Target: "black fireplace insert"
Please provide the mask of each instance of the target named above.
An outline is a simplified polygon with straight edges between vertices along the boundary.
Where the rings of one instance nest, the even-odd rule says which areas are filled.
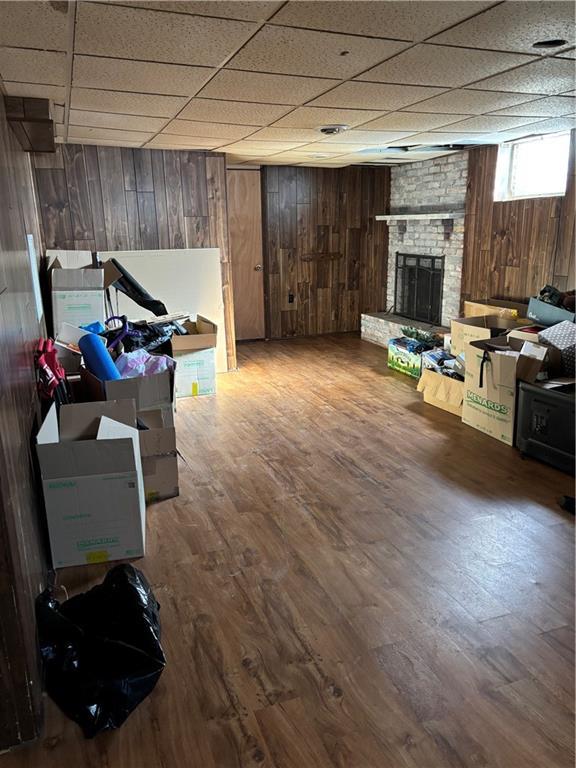
[[[396,252],[395,313],[406,318],[438,325],[441,321],[442,293],[444,270],[444,256],[430,256],[409,254]]]

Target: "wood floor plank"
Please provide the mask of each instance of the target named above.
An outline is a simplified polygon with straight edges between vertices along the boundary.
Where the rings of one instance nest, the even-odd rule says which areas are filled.
[[[462,424],[456,417],[422,403],[412,380],[387,370],[385,351],[349,335],[239,345],[240,371],[219,376],[217,396],[178,401],[177,430],[180,455],[180,497],[148,507],[147,556],[135,564],[145,572],[160,603],[167,667],[157,687],[118,732],[103,734],[88,743],[49,700],[43,739],[2,757],[2,768],[190,768],[559,768],[573,766],[574,587],[573,520],[557,506],[556,497],[570,492],[571,479],[544,465],[522,458],[512,449]],[[102,580],[107,565],[60,570],[58,580],[72,595]]]

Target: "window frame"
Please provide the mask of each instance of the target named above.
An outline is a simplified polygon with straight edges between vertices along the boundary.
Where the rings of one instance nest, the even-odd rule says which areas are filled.
[[[513,194],[512,184],[514,164],[514,155],[520,146],[532,142],[540,141],[553,136],[558,137],[564,135],[569,136],[566,164],[568,170],[570,147],[570,130],[563,130],[555,133],[526,137],[510,141],[498,146],[498,152],[494,190],[494,202],[502,202],[551,197],[565,197],[567,185],[567,176],[565,183],[564,190],[560,192],[548,192],[533,194]],[[499,178],[500,173],[503,177],[502,164],[505,168],[505,178]]]

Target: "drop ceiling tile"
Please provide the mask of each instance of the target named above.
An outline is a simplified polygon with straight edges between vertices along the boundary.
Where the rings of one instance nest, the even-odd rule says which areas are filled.
[[[576,127],[576,120],[572,117],[561,117],[535,122],[518,128],[491,134],[486,134],[482,139],[487,143],[499,143],[529,136],[534,136],[570,130]]]
[[[45,98],[60,103],[64,103],[66,95],[66,91],[65,87],[51,85],[35,84],[6,81],[4,83],[7,95],[28,97],[35,98]]]
[[[23,2],[19,0],[14,0],[7,2],[1,2],[0,45],[43,49],[47,48],[57,51],[67,51],[68,22],[68,10],[67,3],[52,3],[43,1],[31,2]]]
[[[250,142],[247,144],[243,141],[229,144],[221,147],[221,151],[237,155],[242,155],[248,157],[261,157],[278,153],[278,148],[272,148],[268,147],[262,142]]]
[[[257,141],[250,139],[246,139],[234,143],[226,142],[230,147],[225,151],[230,151],[242,153],[260,152],[263,150],[267,152],[279,152],[299,147],[306,142],[291,142],[265,141]],[[221,144],[226,143],[221,141]]]
[[[282,4],[282,0],[275,1],[257,0],[197,0],[175,1],[167,0],[163,2],[149,2],[139,1],[128,2],[124,1],[125,5],[163,11],[241,20],[250,21],[266,21]]]
[[[567,91],[561,95],[565,96],[569,96],[576,97],[576,90],[569,90],[571,91]]]
[[[167,134],[174,134],[182,136],[191,136],[209,138],[222,140],[226,139],[229,141],[242,139],[258,130],[258,126],[237,125],[220,123],[213,123],[175,119],[168,124],[162,133]]]
[[[494,132],[511,129],[525,125],[538,122],[538,118],[518,117],[490,115],[478,115],[454,124],[450,126],[450,130],[456,132]]]
[[[228,100],[264,103],[280,103],[288,105],[299,105],[319,95],[338,82],[334,80],[240,71],[226,69],[219,72],[199,93],[199,97]]]
[[[576,99],[569,96],[550,96],[550,97],[539,99],[497,111],[491,114],[502,115],[522,116],[531,117],[549,117],[569,115],[576,113]]]
[[[113,112],[162,117],[173,117],[186,103],[186,97],[165,96],[115,91],[109,91],[94,89],[72,88],[71,106],[76,109],[83,109],[104,112]]]
[[[117,139],[112,140],[98,139],[93,139],[88,140],[84,138],[75,138],[69,137],[65,143],[100,146],[114,146],[118,147],[122,146],[127,147],[141,147],[143,146],[142,142],[134,141],[128,141]]]
[[[575,59],[576,57],[576,48],[573,48],[568,50],[564,51],[560,54],[559,53],[560,58],[564,58]]]
[[[365,81],[406,84],[457,87],[477,80],[532,61],[536,58],[524,55],[421,44],[405,51],[361,75],[358,79]]]
[[[274,127],[282,127],[305,128],[316,129],[323,125],[340,124],[351,126],[355,126],[380,116],[383,110],[358,110],[331,108],[309,107],[307,106],[296,109],[275,122]]]
[[[166,118],[151,117],[147,117],[136,115],[129,115],[114,113],[104,113],[100,112],[71,109],[69,121],[70,125],[106,128],[125,130],[141,131],[154,133],[162,129],[166,122]]]
[[[445,114],[458,113],[481,114],[521,103],[527,100],[525,95],[516,93],[478,91],[458,89],[435,97],[412,107],[406,107],[405,111],[441,113]]]
[[[203,86],[216,70],[212,68],[155,63],[114,58],[76,55],[74,59],[73,78],[73,86],[99,88],[109,90],[132,91],[170,95],[193,96]]]
[[[211,122],[219,122],[232,124],[253,125],[265,126],[281,117],[291,110],[291,107],[273,104],[260,104],[238,101],[214,100],[193,98],[179,116],[186,119]]]
[[[482,136],[482,132],[465,132],[457,133],[440,131],[438,132],[425,132],[414,135],[407,139],[405,145],[410,146],[422,144],[423,145],[450,144],[458,144],[466,142],[473,142],[477,140]]]
[[[311,142],[319,140],[322,136],[319,132],[313,129],[284,128],[271,126],[263,128],[251,136],[251,139],[259,141],[264,140],[298,142]]]
[[[218,147],[223,143],[223,139],[218,139],[205,137],[185,136],[162,133],[156,136],[149,142],[149,146],[154,146],[157,144],[164,144],[181,148],[194,149],[214,149]]]
[[[319,142],[297,148],[299,152],[305,155],[318,153],[338,156],[342,154],[349,154],[354,151],[358,151],[369,146],[368,144],[362,144],[354,145],[342,143],[339,144],[334,142],[327,143],[325,142]],[[378,146],[376,143],[372,146]]]
[[[273,18],[274,23],[331,31],[411,41],[423,39],[465,19],[493,4],[492,2],[433,2],[412,0],[408,3],[388,0],[385,5],[380,1],[351,2],[344,0],[329,2],[314,0],[310,2],[289,2]]]
[[[508,2],[502,3],[438,35],[431,40],[435,43],[485,49],[534,53],[533,43],[537,41],[551,39],[564,39],[574,46],[574,3],[553,1],[551,2]],[[557,50],[569,47],[560,45]]]
[[[143,132],[127,131],[97,127],[75,126],[69,126],[68,136],[73,138],[82,139],[94,139],[113,140],[117,139],[127,141],[133,141],[143,143],[152,137],[151,132]]]
[[[362,125],[362,130],[395,130],[416,132],[445,126],[463,119],[470,115],[464,114],[454,115],[446,114],[437,114],[410,112],[392,112]]]
[[[333,143],[344,144],[384,145],[390,142],[409,136],[414,132],[406,131],[373,131],[353,129],[347,132],[324,138],[320,134],[320,140],[323,145],[328,145]]]
[[[445,89],[429,87],[407,86],[355,81],[350,81],[336,86],[333,90],[311,102],[311,106],[322,106],[365,109],[394,110],[407,106],[442,93]]]
[[[253,23],[178,14],[113,5],[82,2],[77,6],[75,49],[77,53],[150,61],[209,66],[220,65],[241,45],[246,41],[257,27]]]
[[[66,54],[61,52],[45,51],[38,51],[8,47],[0,49],[0,76],[5,80],[40,84],[65,85],[67,81]]]
[[[467,87],[474,89],[510,91],[534,94],[558,94],[573,88],[575,83],[575,76],[574,63],[568,59],[552,58],[545,58],[505,73],[480,81]]]
[[[235,55],[228,65],[230,68],[310,76],[344,79],[355,75],[404,49],[407,45],[401,42],[336,34],[284,27],[277,27],[266,25]]]

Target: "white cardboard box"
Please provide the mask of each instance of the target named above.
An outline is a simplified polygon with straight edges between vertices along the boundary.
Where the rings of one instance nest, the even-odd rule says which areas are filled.
[[[175,381],[175,392],[176,398],[216,394],[216,365],[217,325],[203,317],[198,315],[195,322],[189,321],[183,324],[189,333],[181,336],[175,335],[172,338],[173,355],[177,363]]]
[[[141,457],[134,401],[95,402],[61,406],[59,417],[54,404],[49,411],[37,436],[37,450],[41,472],[53,566],[57,568],[144,556],[145,550],[145,501]]]

